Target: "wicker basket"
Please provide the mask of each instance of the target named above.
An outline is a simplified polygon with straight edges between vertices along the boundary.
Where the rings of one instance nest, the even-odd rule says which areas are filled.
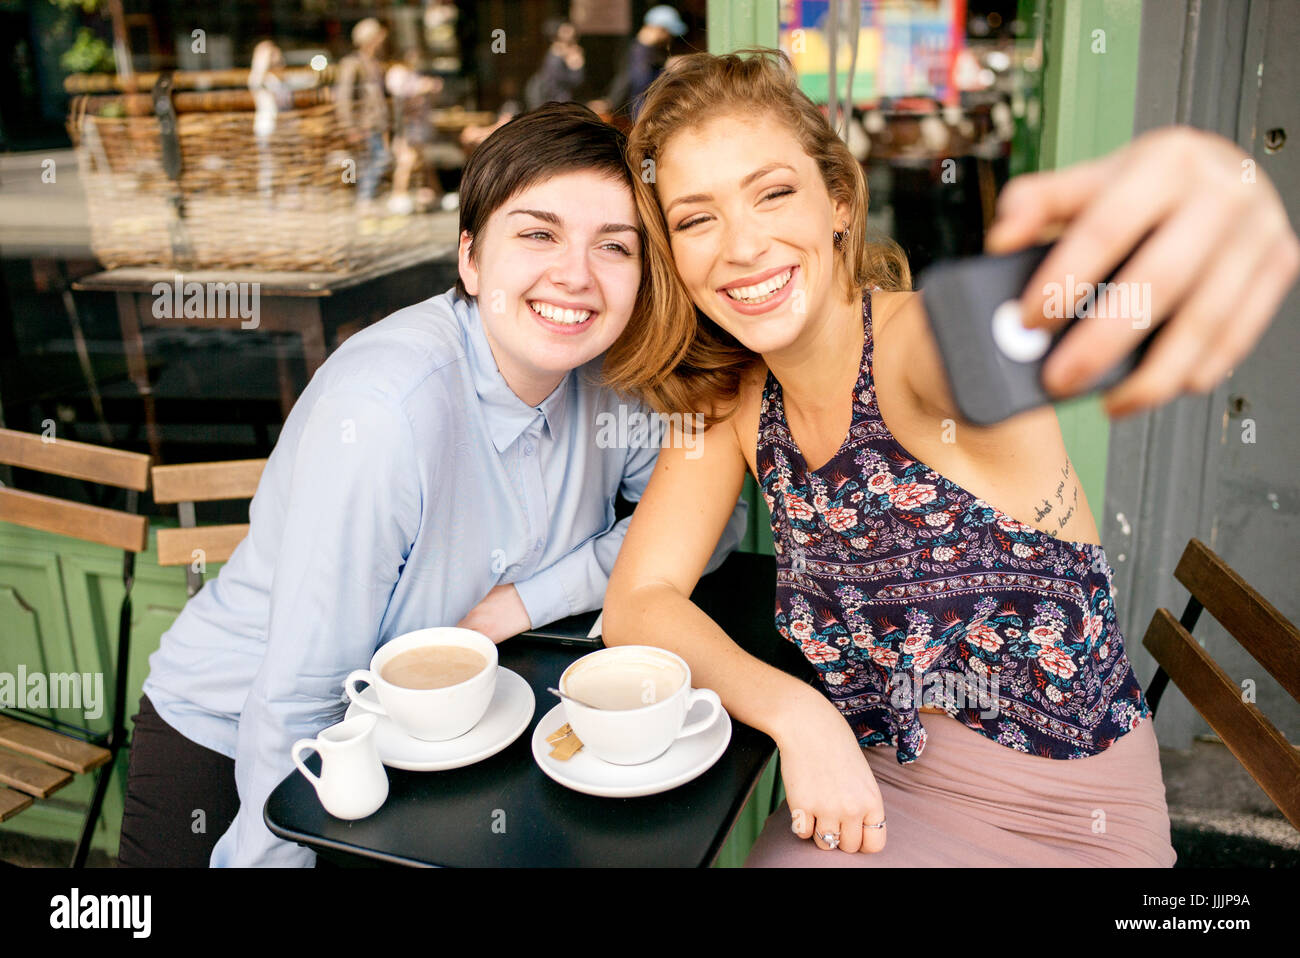
[[[180,269],[236,269],[347,272],[427,240],[428,227],[420,217],[362,217],[357,214],[354,160],[327,87],[297,90],[292,107],[278,112],[273,133],[260,143],[254,134],[253,95],[246,89],[208,90],[193,75],[175,74],[170,96],[180,163],[176,177],[167,175],[162,122],[153,109],[154,95],[137,93],[103,96],[83,94],[73,97],[69,126],[87,196],[92,249],[105,266],[162,266]],[[68,88],[74,92],[88,87],[85,78],[69,77]],[[240,71],[223,71],[222,80],[239,82]],[[186,86],[199,92],[178,92]]]

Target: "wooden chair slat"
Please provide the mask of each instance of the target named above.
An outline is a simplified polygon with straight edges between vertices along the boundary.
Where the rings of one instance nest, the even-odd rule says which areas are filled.
[[[1300,630],[1199,539],[1191,539],[1188,544],[1173,574],[1201,603],[1204,607],[1296,700],[1300,702]]]
[[[0,822],[10,819],[32,805],[34,800],[29,796],[11,789],[0,786]]]
[[[43,436],[0,427],[0,462],[27,469],[142,491],[148,488],[151,457],[147,455],[64,439],[45,440]]]
[[[1241,690],[1181,625],[1167,609],[1156,610],[1142,642],[1175,684],[1292,824],[1300,830],[1300,753],[1263,714],[1255,704],[1242,700]]]
[[[72,772],[85,773],[101,766],[110,760],[111,754],[108,749],[75,739],[32,724],[0,715],[0,745]]]
[[[253,497],[267,460],[263,459],[157,466],[152,468],[153,498],[156,503],[172,503],[188,501],[210,501]]]
[[[72,773],[12,752],[0,751],[0,783],[37,798],[45,798],[72,780]]]
[[[158,564],[162,566],[188,565],[194,560],[194,550],[202,550],[204,561],[208,563],[226,561],[249,532],[249,524],[202,526],[191,528],[159,529],[157,533],[157,544]]]
[[[148,517],[112,509],[73,502],[41,494],[0,487],[0,520],[133,552],[144,552],[148,546]]]

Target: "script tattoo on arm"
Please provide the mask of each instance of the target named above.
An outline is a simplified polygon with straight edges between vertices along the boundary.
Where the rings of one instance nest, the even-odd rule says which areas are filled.
[[[1055,514],[1055,531],[1048,531],[1054,538],[1062,531],[1073,515],[1077,507],[1078,499],[1078,481],[1072,481],[1069,459],[1061,469],[1061,479],[1056,486],[1053,494],[1054,502],[1048,497],[1043,498],[1041,506],[1035,507],[1035,521],[1041,522],[1049,514]],[[1072,486],[1072,490],[1068,495],[1065,490],[1068,483]]]

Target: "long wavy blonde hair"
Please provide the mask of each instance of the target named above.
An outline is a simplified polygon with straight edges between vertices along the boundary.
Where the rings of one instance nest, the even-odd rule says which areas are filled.
[[[677,273],[653,175],[662,148],[674,135],[725,114],[754,114],[783,123],[818,166],[832,200],[845,199],[850,207],[848,240],[836,245],[834,269],[849,300],[871,284],[890,291],[911,289],[911,272],[904,252],[892,239],[866,240],[868,193],[862,168],[819,109],[799,88],[794,68],[782,51],[755,47],[720,56],[697,52],[679,59],[652,83],[628,140],[627,159],[633,174],[634,195],[645,233],[645,306],[606,355],[604,378],[613,388],[637,393],[658,412],[687,414],[702,413],[711,425],[732,413],[744,372],[761,359],[697,309]]]

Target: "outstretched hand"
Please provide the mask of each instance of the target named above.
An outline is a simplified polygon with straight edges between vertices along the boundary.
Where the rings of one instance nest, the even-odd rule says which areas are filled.
[[[1165,323],[1138,368],[1104,394],[1106,414],[1117,418],[1162,404],[1186,392],[1209,393],[1254,348],[1300,273],[1300,244],[1276,189],[1252,158],[1226,138],[1189,127],[1177,126],[1153,130],[1105,157],[1064,169],[1016,177],[1003,190],[986,243],[988,253],[1006,253],[1025,247],[1064,227],[1056,246],[1034,273],[1021,299],[1025,326],[1056,331],[1070,316],[1044,316],[1055,289],[1072,299],[1082,293],[1078,283],[1098,283],[1135,251],[1112,284],[1126,295],[1096,296],[1096,307],[1062,340],[1043,369],[1045,389],[1061,398],[1084,390]]]

